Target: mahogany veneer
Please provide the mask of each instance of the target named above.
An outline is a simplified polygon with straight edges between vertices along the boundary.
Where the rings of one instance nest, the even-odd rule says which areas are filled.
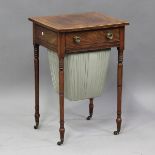
[[[101,13],[93,12],[88,13],[72,14],[67,15],[55,16],[32,17],[28,19],[33,22],[33,33],[34,55],[35,77],[35,120],[36,124],[34,128],[37,129],[39,125],[39,116],[40,118],[39,109],[39,44],[47,48],[52,50],[58,54],[59,60],[59,83],[60,117],[60,141],[56,144],[61,145],[64,140],[64,134],[65,130],[64,125],[64,60],[65,54],[77,53],[82,52],[94,52],[97,50],[101,50],[114,47],[118,48],[118,58],[117,81],[117,120],[116,118],[117,126],[117,130],[113,132],[115,135],[119,134],[121,127],[122,118],[121,117],[122,91],[123,64],[124,39],[125,37],[125,25],[130,25],[127,21],[114,18]],[[93,111],[93,100],[91,97],[89,107],[89,115],[86,120],[88,120],[92,117]]]

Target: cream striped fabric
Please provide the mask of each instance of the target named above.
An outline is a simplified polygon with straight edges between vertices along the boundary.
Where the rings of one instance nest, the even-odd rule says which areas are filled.
[[[92,98],[98,96],[100,96],[102,93],[105,81],[108,64],[109,60],[110,50],[105,50],[107,51],[98,51],[86,53],[74,54],[65,55],[64,64],[64,94],[66,99],[77,101],[75,100],[80,100],[88,98]],[[53,86],[57,93],[59,92],[59,63],[57,54],[55,52],[48,50],[48,54],[49,62],[51,73]]]

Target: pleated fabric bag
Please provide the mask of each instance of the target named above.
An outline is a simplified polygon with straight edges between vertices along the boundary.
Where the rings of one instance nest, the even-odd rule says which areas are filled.
[[[90,52],[86,53],[70,54],[66,54],[64,60],[64,94],[65,98],[70,99],[68,100],[75,101],[84,99],[93,98],[99,96],[103,93],[103,90],[105,82],[107,71],[110,53],[110,48],[109,50]],[[52,80],[52,84],[56,92],[59,93],[59,61],[57,53],[54,52],[50,50],[48,50],[48,55],[51,74]]]

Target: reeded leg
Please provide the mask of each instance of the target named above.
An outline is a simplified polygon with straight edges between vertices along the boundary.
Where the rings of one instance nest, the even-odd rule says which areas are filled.
[[[89,116],[85,119],[90,120],[92,118],[93,114],[93,110],[94,106],[93,102],[93,98],[90,98],[89,109]]]
[[[40,118],[39,109],[39,46],[38,44],[34,44],[34,62],[35,76],[35,123],[36,123],[34,127],[34,129],[37,129],[39,125],[39,116]]]
[[[64,134],[65,130],[64,125],[64,58],[60,59],[59,60],[59,94],[60,110],[60,126],[59,130],[60,134],[60,141],[57,142],[58,146],[59,145],[63,144],[64,140]]]
[[[118,130],[114,131],[114,135],[118,135],[121,129],[121,125],[122,121],[121,114],[122,98],[122,84],[123,68],[123,49],[118,48],[118,63],[117,78],[117,117],[116,121],[117,125],[117,129]]]

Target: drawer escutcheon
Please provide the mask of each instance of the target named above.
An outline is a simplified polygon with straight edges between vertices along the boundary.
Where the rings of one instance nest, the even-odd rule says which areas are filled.
[[[73,39],[75,43],[79,44],[80,42],[81,41],[79,36],[74,36]]]
[[[108,40],[109,39],[112,40],[113,38],[113,33],[111,32],[107,32],[106,36]]]

